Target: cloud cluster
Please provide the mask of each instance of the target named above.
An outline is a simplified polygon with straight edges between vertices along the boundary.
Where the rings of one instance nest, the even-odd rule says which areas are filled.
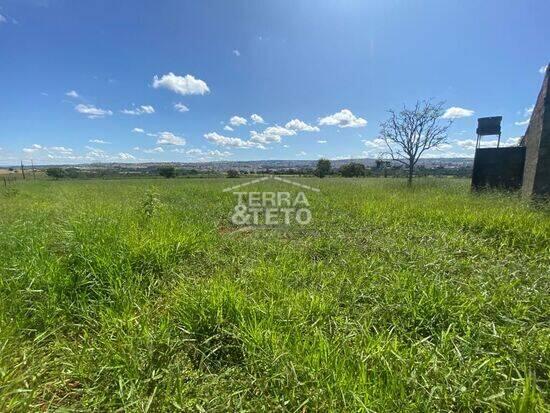
[[[245,118],[235,115],[236,116],[232,116],[229,121],[231,125],[235,127],[242,126],[247,124],[247,120]]]
[[[253,123],[256,124],[263,124],[265,123],[263,118],[260,115],[256,114],[252,114],[250,117]]]
[[[311,132],[319,132],[320,130],[317,126],[313,126],[306,123],[298,119],[294,119],[286,123],[285,128],[296,131]]]
[[[251,141],[262,144],[268,144],[274,142],[276,143],[281,142],[283,136],[291,136],[296,135],[296,131],[276,125],[267,128],[262,132],[250,131]]]
[[[182,137],[177,136],[170,132],[161,132],[157,134],[158,139],[157,140],[157,144],[160,145],[169,145],[182,146],[186,144],[186,140]]]
[[[104,118],[102,117],[113,115],[112,111],[98,108],[93,105],[79,104],[75,106],[75,110],[80,113],[86,115],[89,119]]]
[[[225,158],[233,155],[231,152],[227,151],[212,150],[206,151],[196,148],[185,151],[185,154],[196,157],[199,157],[203,159],[212,158]]]
[[[518,121],[514,122],[515,125],[520,126],[525,126],[529,124],[530,120],[532,114],[534,109],[534,105],[531,106],[524,109],[524,117],[526,117],[527,118],[522,121]]]
[[[468,117],[472,116],[475,112],[472,110],[462,108],[458,107],[449,107],[445,112],[442,117],[444,119],[454,119]]]
[[[203,95],[210,92],[208,85],[202,79],[197,79],[193,76],[189,74],[183,76],[179,76],[171,72],[160,77],[155,75],[153,79],[153,88],[164,88],[181,95]]]
[[[137,116],[145,114],[151,114],[155,113],[155,109],[152,106],[148,105],[142,105],[138,107],[133,109],[123,109],[121,112],[124,114]]]
[[[220,146],[226,146],[240,148],[259,148],[263,150],[264,146],[256,142],[252,141],[246,141],[239,138],[229,137],[224,136],[219,134],[215,132],[204,134],[204,138],[210,142]]]
[[[348,109],[343,109],[341,111],[328,116],[324,117],[319,120],[319,125],[324,126],[324,125],[331,126],[337,126],[340,128],[352,128],[365,127],[367,124],[367,120],[356,116]]]

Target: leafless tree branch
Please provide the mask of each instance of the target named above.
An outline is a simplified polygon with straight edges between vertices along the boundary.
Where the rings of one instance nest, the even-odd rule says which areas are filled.
[[[422,155],[429,150],[447,142],[447,133],[452,121],[444,121],[442,117],[444,112],[444,102],[434,103],[428,100],[417,101],[412,109],[405,107],[400,111],[388,110],[389,118],[381,124],[380,136],[385,142],[387,150],[382,156],[389,156],[392,160],[408,167],[408,181],[411,185],[415,166]]]

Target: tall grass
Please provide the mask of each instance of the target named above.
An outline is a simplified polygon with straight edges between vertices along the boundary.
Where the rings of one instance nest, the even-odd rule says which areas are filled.
[[[411,189],[397,179],[302,179],[303,183],[321,188],[321,193],[307,193],[314,219],[308,227],[235,232],[229,218],[236,199],[221,190],[234,180],[44,181],[19,185],[0,197],[0,411],[72,410],[123,411],[427,411],[546,411],[549,405],[550,329],[550,218],[548,206],[527,204],[512,194],[471,194],[464,180],[419,180]],[[255,186],[259,189],[289,191],[286,184],[272,181]]]

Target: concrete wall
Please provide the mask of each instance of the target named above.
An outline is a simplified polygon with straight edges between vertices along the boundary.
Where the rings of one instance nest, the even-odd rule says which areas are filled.
[[[523,194],[526,196],[550,196],[550,87],[550,66],[549,66],[540,92],[531,117],[529,125],[523,140],[526,147],[526,153],[525,168],[523,180]]]
[[[503,148],[482,148],[476,149],[472,177],[472,188],[476,190],[486,188],[495,188],[511,190],[516,190],[521,188],[523,178],[526,147],[505,147]]]

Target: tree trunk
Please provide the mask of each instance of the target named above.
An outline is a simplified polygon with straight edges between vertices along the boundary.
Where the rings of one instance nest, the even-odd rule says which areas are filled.
[[[409,164],[408,178],[408,182],[407,180],[408,186],[412,186],[413,173],[414,167],[412,163]]]

